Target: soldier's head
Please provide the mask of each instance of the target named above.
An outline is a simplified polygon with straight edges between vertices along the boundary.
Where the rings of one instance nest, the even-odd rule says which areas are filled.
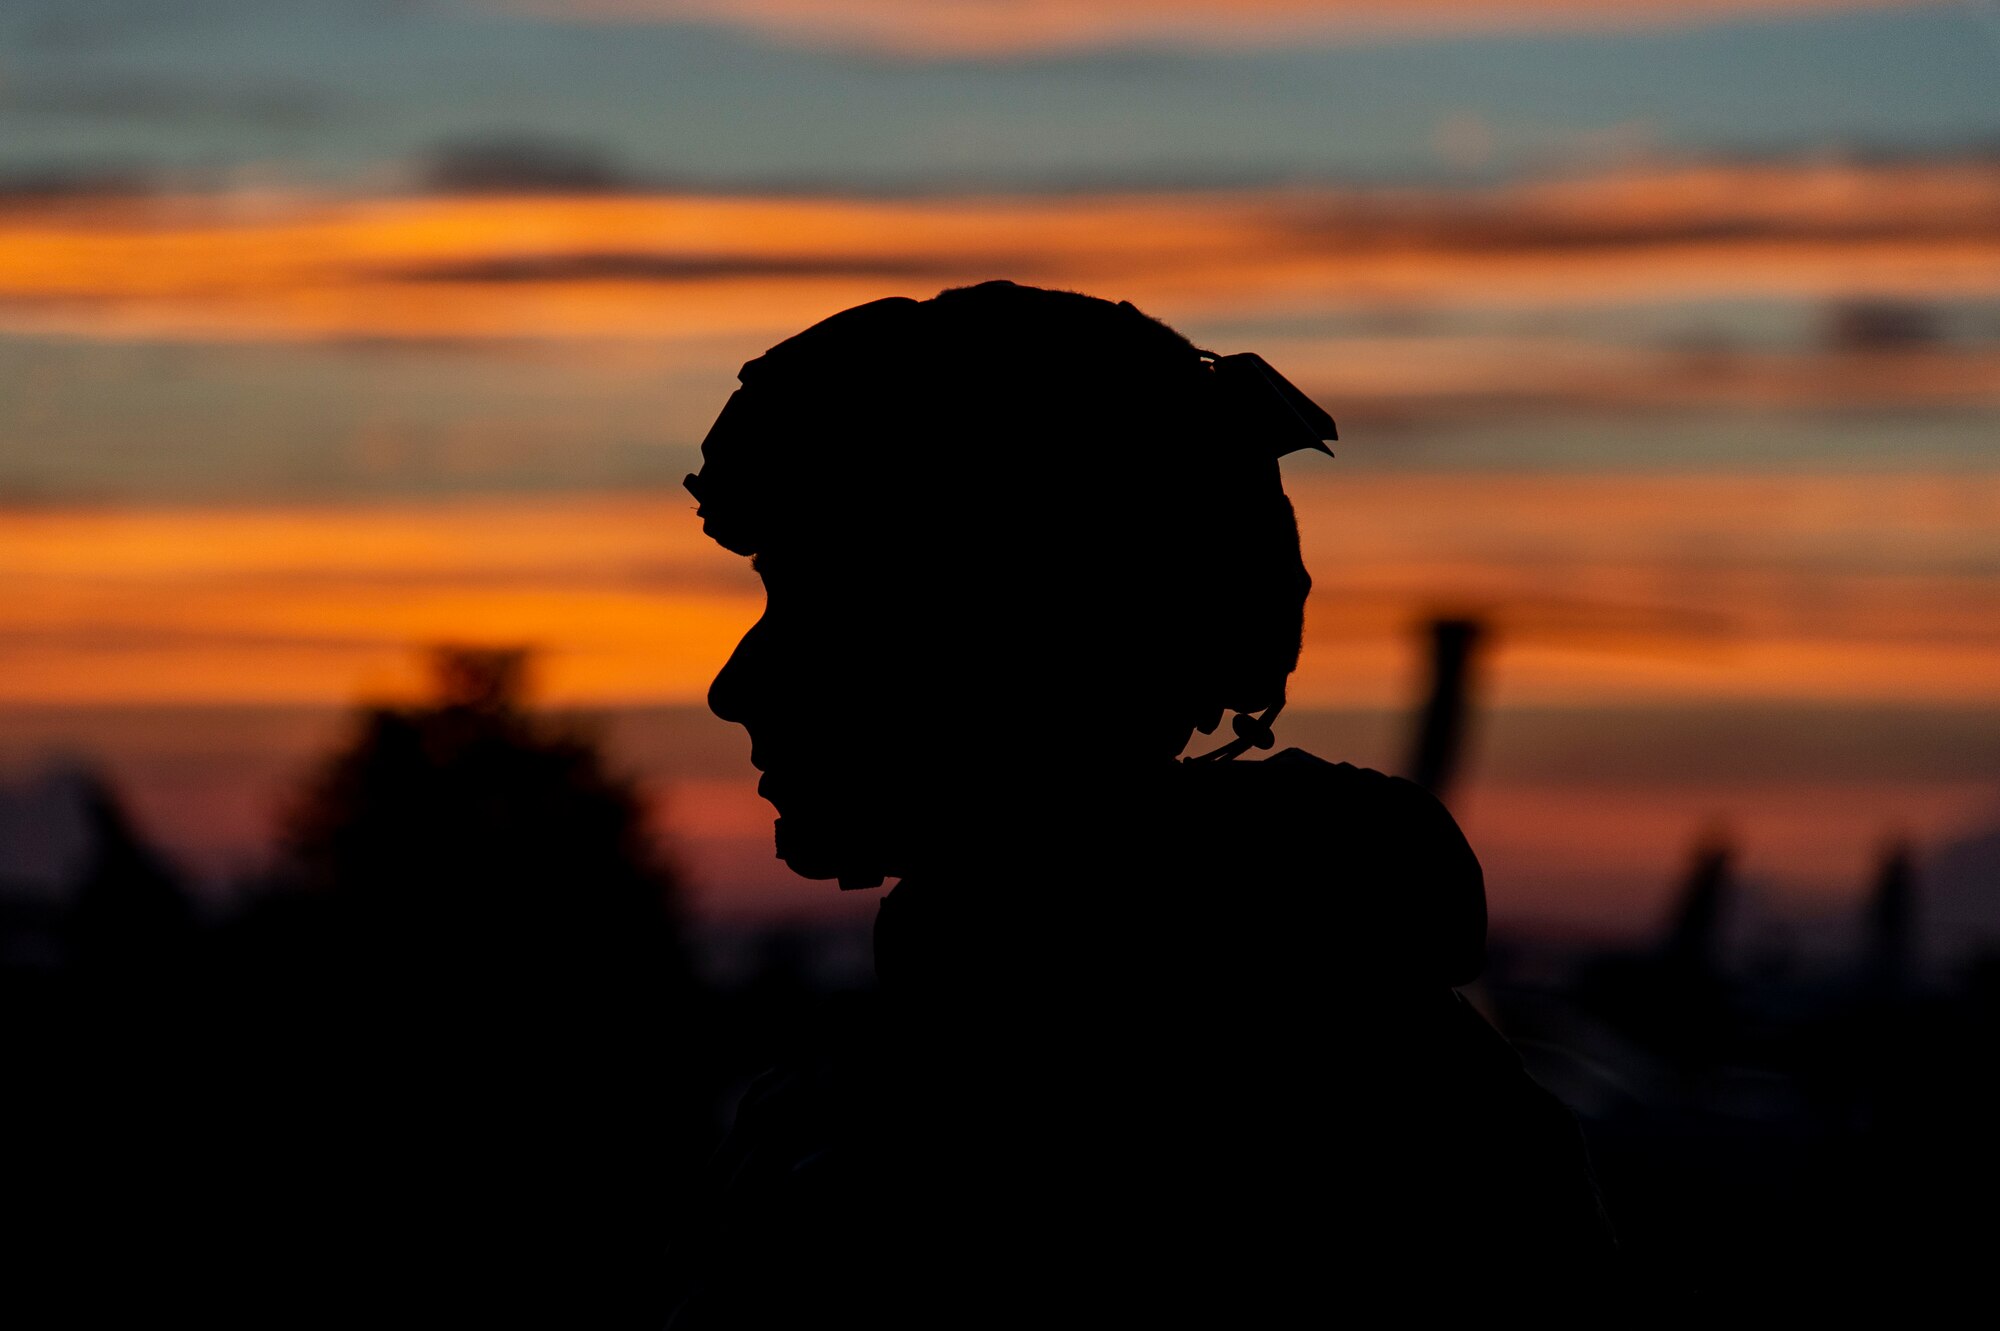
[[[1258,713],[1279,704],[1298,653],[1307,579],[1276,456],[1331,434],[1331,422],[1252,356],[1217,359],[1128,305],[997,281],[918,300],[882,300],[834,315],[752,361],[703,445],[704,467],[687,481],[711,538],[756,560],[768,606],[712,684],[711,710],[749,729],[764,793],[779,810],[779,854],[803,875],[865,881],[922,870],[1010,829],[1029,838],[1038,809],[1088,796],[1089,782],[1171,762],[1195,731],[1212,732],[1226,712]],[[1062,763],[1054,750],[1075,745],[1084,755]]]

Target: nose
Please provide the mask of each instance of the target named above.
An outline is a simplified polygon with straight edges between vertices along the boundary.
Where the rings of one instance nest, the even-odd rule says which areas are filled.
[[[743,636],[712,682],[707,695],[709,710],[720,719],[748,727],[764,671],[769,634],[765,619],[761,618]]]

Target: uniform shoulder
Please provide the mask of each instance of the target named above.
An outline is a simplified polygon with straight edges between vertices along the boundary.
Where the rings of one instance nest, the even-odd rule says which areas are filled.
[[[1270,784],[1290,786],[1315,798],[1332,798],[1370,803],[1414,817],[1440,818],[1457,826],[1443,804],[1430,792],[1412,781],[1371,768],[1327,760],[1300,748],[1288,748],[1248,767],[1262,768]]]
[[[1454,985],[1470,982],[1483,966],[1486,908],[1482,868],[1451,813],[1431,792],[1408,780],[1292,748],[1258,762],[1242,763],[1239,818],[1260,827],[1268,879],[1334,895],[1374,962],[1406,975],[1423,975]]]

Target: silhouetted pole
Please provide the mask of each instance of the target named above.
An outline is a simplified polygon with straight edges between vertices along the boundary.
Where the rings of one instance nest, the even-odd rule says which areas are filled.
[[[1869,978],[1882,998],[1892,998],[1903,993],[1908,983],[1912,958],[1914,901],[1911,847],[1906,839],[1894,838],[1883,849],[1868,907],[1868,950]]]
[[[1430,622],[1430,682],[1427,698],[1417,723],[1410,758],[1404,769],[1411,780],[1444,799],[1462,758],[1471,711],[1470,696],[1474,655],[1486,630],[1480,622],[1469,618],[1445,618]]]
[[[1429,643],[1429,684],[1422,708],[1416,719],[1409,759],[1403,770],[1410,779],[1444,801],[1461,762],[1472,710],[1471,693],[1474,654],[1485,631],[1481,622],[1468,618],[1438,618],[1426,626]],[[1476,980],[1461,990],[1488,1021],[1498,1027],[1501,1023],[1481,983]]]
[[[1691,974],[1710,974],[1716,967],[1721,921],[1731,885],[1734,847],[1723,833],[1711,832],[1699,842],[1669,923],[1663,947],[1664,958],[1678,970]]]

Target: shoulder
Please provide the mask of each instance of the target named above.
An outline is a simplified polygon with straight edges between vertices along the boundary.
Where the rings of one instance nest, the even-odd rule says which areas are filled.
[[[1232,763],[1234,778],[1243,788],[1231,793],[1267,816],[1297,815],[1296,831],[1309,842],[1331,850],[1328,837],[1343,837],[1343,854],[1412,856],[1441,870],[1479,876],[1479,866],[1454,817],[1432,793],[1412,781],[1367,768],[1327,760],[1293,747],[1262,761]]]
[[[1471,982],[1483,966],[1486,926],[1483,874],[1478,860],[1452,815],[1436,797],[1413,782],[1370,769],[1323,759],[1299,749],[1287,749],[1261,761],[1211,765],[1212,805],[1235,829],[1232,841],[1240,864],[1271,890],[1314,902],[1348,974],[1386,974],[1456,985]]]
[[[1259,762],[1241,764],[1247,768],[1262,769],[1269,780],[1287,782],[1332,794],[1402,803],[1413,807],[1420,806],[1443,813],[1443,806],[1424,788],[1406,779],[1345,762],[1330,761],[1300,748],[1286,748]]]

